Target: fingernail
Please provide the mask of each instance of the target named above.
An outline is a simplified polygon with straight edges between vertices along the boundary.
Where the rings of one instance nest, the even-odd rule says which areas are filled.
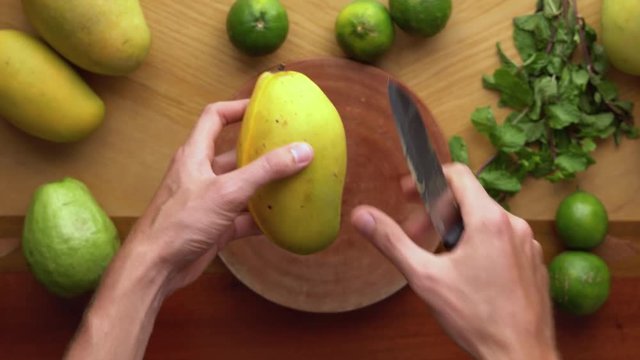
[[[297,164],[306,164],[310,162],[313,157],[313,149],[309,144],[305,143],[295,143],[290,147],[290,151],[294,159]]]
[[[363,212],[358,218],[357,222],[357,226],[360,232],[362,232],[364,235],[371,236],[374,232],[376,224],[374,219],[369,212]]]

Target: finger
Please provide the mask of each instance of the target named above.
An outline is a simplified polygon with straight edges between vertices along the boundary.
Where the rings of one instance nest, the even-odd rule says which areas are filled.
[[[250,213],[246,212],[238,216],[234,221],[234,238],[230,240],[243,238],[258,235],[262,233],[258,225],[254,222],[253,218]]]
[[[232,150],[220,155],[215,157],[213,161],[212,166],[213,170],[216,175],[222,175],[236,169],[236,163],[237,159],[236,154],[237,156],[236,150]]]
[[[245,238],[251,236],[258,235],[262,233],[260,229],[254,221],[250,213],[246,212],[243,212],[236,217],[233,221],[232,225],[220,238],[217,248],[221,251],[226,247],[228,243],[237,239]]]
[[[482,216],[483,212],[490,208],[500,207],[486,192],[471,170],[466,166],[459,163],[446,164],[443,168],[444,174],[448,181],[455,198],[459,205],[461,210],[462,216],[465,222],[477,216]]]
[[[214,142],[224,126],[234,122],[239,121],[242,117],[248,104],[248,100],[237,100],[233,101],[219,102],[208,105],[197,122],[186,144],[186,147],[191,156],[203,157],[212,162],[214,153]]]
[[[433,256],[413,242],[403,231],[396,222],[381,211],[375,208],[368,206],[359,206],[351,213],[351,222],[361,234],[370,240],[409,280],[429,270],[429,264],[433,262]]]
[[[226,174],[219,178],[229,184],[223,192],[217,195],[222,197],[222,202],[227,204],[231,209],[235,209],[246,206],[249,199],[256,191],[260,187],[272,181],[284,178],[292,175],[298,172],[308,165],[313,160],[313,149],[309,144],[303,143],[295,143],[276,149],[268,153],[248,164],[232,172]]]

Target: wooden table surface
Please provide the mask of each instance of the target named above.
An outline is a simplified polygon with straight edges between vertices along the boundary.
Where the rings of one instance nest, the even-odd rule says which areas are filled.
[[[126,78],[111,78],[81,73],[105,101],[108,114],[103,126],[85,141],[71,145],[56,145],[37,140],[0,121],[0,330],[0,359],[40,359],[59,358],[76,327],[89,296],[70,301],[57,299],[45,291],[31,275],[19,250],[12,247],[12,239],[20,236],[22,219],[33,190],[39,185],[68,175],[84,180],[125,235],[134,217],[141,214],[161,179],[172,153],[183,142],[206,103],[230,98],[242,84],[268,66],[309,58],[343,56],[333,37],[334,19],[348,0],[281,0],[288,10],[290,25],[288,40],[277,53],[261,58],[249,58],[236,51],[226,39],[225,17],[232,0],[208,1],[142,0],[143,6],[153,37],[152,50],[144,66]],[[168,299],[159,316],[147,353],[149,359],[215,358],[226,359],[274,359],[286,356],[307,358],[457,359],[466,357],[440,329],[427,308],[408,288],[386,300],[361,310],[341,314],[323,315],[297,312],[270,303],[241,285],[217,259],[201,279]],[[549,222],[560,199],[578,186],[602,198],[612,219],[611,236],[598,252],[607,260],[614,274],[611,299],[597,314],[581,319],[557,314],[557,334],[560,349],[567,359],[636,359],[640,349],[640,141],[627,141],[618,149],[610,142],[603,144],[595,156],[598,163],[573,182],[553,186],[540,181],[528,181],[523,192],[511,202],[513,212],[530,220],[549,260],[559,249]],[[428,105],[446,136],[461,134],[470,144],[472,166],[477,167],[489,156],[490,146],[470,127],[469,116],[476,106],[492,105],[498,114],[496,95],[481,88],[480,75],[492,72],[498,65],[494,43],[502,41],[509,55],[515,55],[511,41],[511,18],[532,12],[535,1],[455,0],[453,14],[444,32],[428,40],[415,40],[398,31],[397,40],[391,51],[376,64],[409,85]],[[17,0],[0,0],[0,27],[31,31]],[[640,79],[613,72],[611,76],[620,88],[622,97],[640,103]],[[580,11],[598,31],[600,0],[579,0]],[[640,104],[634,112],[640,118]]]

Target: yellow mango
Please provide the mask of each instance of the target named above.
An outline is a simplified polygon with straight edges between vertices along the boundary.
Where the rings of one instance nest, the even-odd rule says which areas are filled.
[[[28,19],[41,36],[55,49],[67,59],[85,70],[104,75],[125,75],[138,68],[147,56],[150,46],[151,36],[139,0],[56,0],[22,0],[23,9]]]
[[[602,31],[602,41],[607,56],[610,62],[618,69],[626,73],[633,75],[640,75],[640,1],[636,0],[603,0],[602,5],[602,15],[601,19]]]
[[[23,32],[12,30],[0,30],[0,116],[29,134],[54,142],[72,142],[84,138],[100,125],[104,117],[105,107],[102,101],[73,69],[53,51],[39,40]]]
[[[259,77],[244,116],[237,149],[238,166],[243,166],[272,150],[290,143],[303,141],[308,143],[314,148],[314,158],[309,166],[294,176],[261,187],[250,200],[249,210],[258,225],[271,241],[285,249],[298,254],[310,254],[326,248],[335,240],[340,228],[342,197],[346,172],[347,151],[344,127],[338,111],[320,88],[304,74],[292,71],[284,71],[274,73],[266,72]]]

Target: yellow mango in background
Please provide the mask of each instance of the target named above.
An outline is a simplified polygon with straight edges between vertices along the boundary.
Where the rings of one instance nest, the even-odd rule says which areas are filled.
[[[39,40],[23,32],[12,30],[0,30],[0,116],[31,135],[55,142],[70,142],[79,140],[87,136],[101,124],[104,117],[105,107],[102,101],[73,69],[53,51]]]
[[[626,73],[634,75],[640,75],[640,0],[603,0],[601,21],[602,29],[602,40],[606,54],[610,62],[618,69]]]
[[[337,110],[320,88],[304,74],[292,71],[284,71],[274,73],[264,72],[258,79],[244,117],[238,147],[238,166],[244,166],[269,151],[293,142],[305,141],[314,148],[314,158],[309,166],[294,176],[263,186],[250,200],[249,209],[254,219],[267,237],[284,249],[300,254],[310,254],[326,248],[336,239],[340,226],[342,195],[345,181],[347,157],[346,141],[343,123]]]
[[[22,0],[23,9],[28,19],[41,36],[55,49],[67,59],[85,70],[104,75],[125,75],[139,67],[147,56],[150,46],[151,35],[138,0],[26,0]]]

